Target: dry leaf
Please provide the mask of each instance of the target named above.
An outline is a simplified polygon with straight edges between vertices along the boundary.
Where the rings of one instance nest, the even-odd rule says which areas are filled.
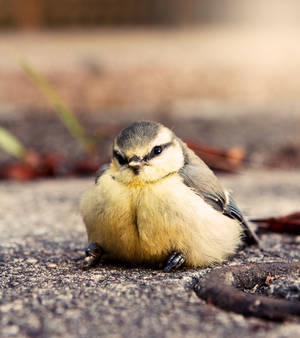
[[[238,146],[232,148],[228,150],[224,150],[212,147],[205,146],[191,141],[186,141],[187,145],[212,169],[214,170],[228,172],[236,172],[242,165],[246,157],[245,152],[243,148]]]
[[[261,229],[272,232],[284,232],[296,234],[300,234],[300,212],[296,212],[289,215],[280,217],[276,217],[256,219],[252,219],[251,221],[257,223]]]
[[[23,181],[31,180],[42,177],[50,177],[57,176],[59,166],[61,162],[61,156],[55,153],[47,154],[40,154],[31,150],[26,152],[24,160],[10,165],[0,170],[0,178],[5,179],[11,179]]]

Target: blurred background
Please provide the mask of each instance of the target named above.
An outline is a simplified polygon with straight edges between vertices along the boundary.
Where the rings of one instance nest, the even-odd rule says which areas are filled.
[[[226,150],[238,149],[238,155],[246,159],[245,166],[296,168],[300,167],[300,43],[300,3],[296,0],[236,0],[212,1],[188,0],[27,0],[22,2],[17,0],[0,0],[0,124],[15,135],[28,148],[43,152],[58,152],[68,159],[82,157],[82,150],[53,111],[53,107],[20,66],[24,61],[44,76],[78,117],[82,125],[91,133],[102,136],[97,153],[104,159],[108,156],[112,139],[122,127],[137,119],[152,119],[160,121],[173,128],[179,136],[196,144]],[[0,149],[0,166],[12,162],[13,157]]]

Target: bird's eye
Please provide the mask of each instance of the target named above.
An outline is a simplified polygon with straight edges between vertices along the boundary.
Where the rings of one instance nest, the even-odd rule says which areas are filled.
[[[156,155],[160,154],[162,152],[163,148],[160,146],[155,146],[153,149],[153,154]]]
[[[120,165],[124,165],[128,163],[126,162],[128,162],[126,158],[125,158],[120,154],[116,151],[114,151],[113,154],[115,158],[116,158]]]
[[[167,142],[169,143],[161,144],[163,145],[153,147],[150,153],[147,154],[144,158],[145,161],[149,161],[150,160],[156,156],[162,153],[163,150],[172,145],[172,142]]]

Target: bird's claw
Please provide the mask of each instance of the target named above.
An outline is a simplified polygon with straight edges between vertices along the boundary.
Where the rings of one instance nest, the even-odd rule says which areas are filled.
[[[171,270],[175,270],[182,266],[185,262],[186,259],[184,254],[174,251],[169,257],[166,265],[163,269],[164,272],[170,272]]]
[[[89,268],[95,266],[99,263],[101,258],[103,254],[103,250],[99,244],[94,242],[91,242],[85,251],[86,255],[85,259],[84,257],[83,268]]]

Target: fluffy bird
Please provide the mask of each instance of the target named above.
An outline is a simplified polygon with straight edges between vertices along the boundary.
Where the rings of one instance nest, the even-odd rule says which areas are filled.
[[[80,209],[87,232],[89,245],[86,251],[88,265],[94,265],[105,258],[133,264],[148,264],[162,267],[166,273],[183,265],[191,267],[207,266],[224,260],[230,255],[234,254],[243,241],[253,243],[257,241],[256,235],[251,231],[228,191],[224,189],[215,175],[201,159],[179,138],[171,130],[159,123],[147,121],[134,123],[120,132],[113,142],[113,156],[110,165],[100,170],[96,179],[96,184],[83,195],[80,205]]]

